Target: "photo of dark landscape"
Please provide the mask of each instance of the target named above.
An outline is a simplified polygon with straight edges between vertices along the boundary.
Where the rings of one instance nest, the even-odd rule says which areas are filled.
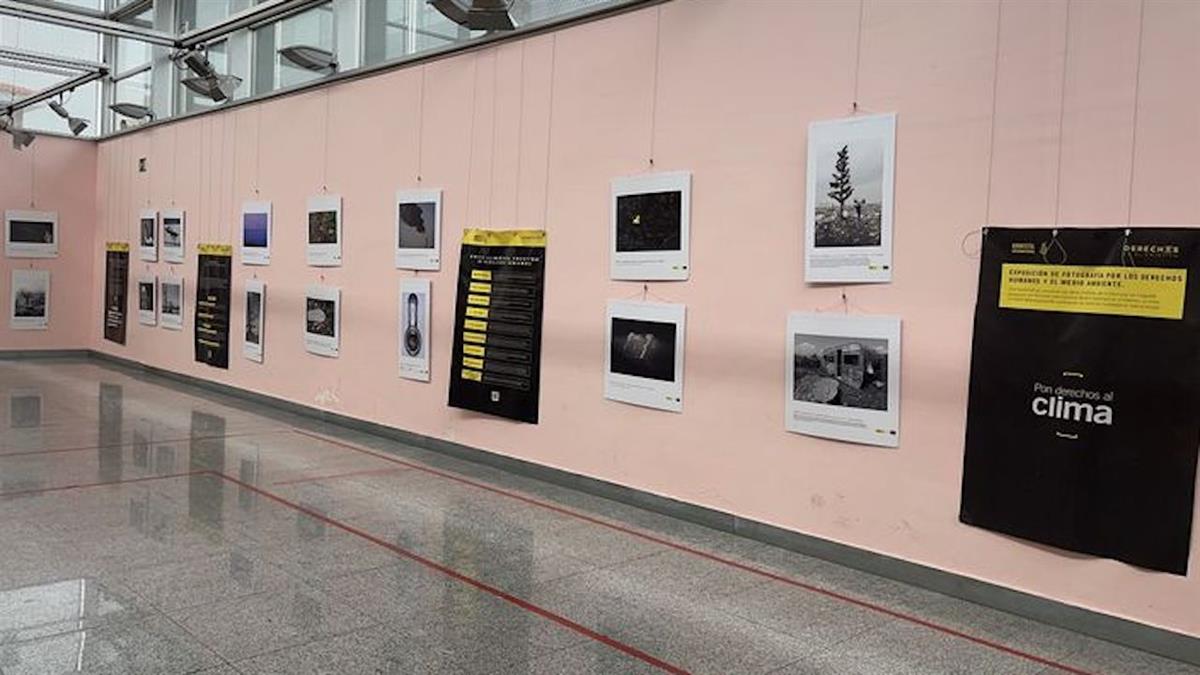
[[[431,202],[399,203],[398,210],[399,248],[424,249],[432,249],[435,245],[436,202]]]
[[[162,231],[163,229],[163,247],[177,248],[182,246],[182,224],[178,219],[170,218],[163,220]]]
[[[268,246],[268,214],[264,213],[245,213],[243,216],[243,245],[247,247],[258,247],[262,248]]]
[[[247,292],[246,323],[245,341],[252,344],[259,344],[261,338],[262,298],[262,294],[257,292]]]
[[[47,288],[39,287],[26,287],[16,289],[14,299],[13,316],[19,318],[42,318],[46,316]]]
[[[793,400],[848,407],[878,410],[888,410],[888,342],[884,339],[795,334],[794,387]]]
[[[10,240],[15,243],[46,244],[54,244],[54,223],[49,221],[11,220],[10,225],[11,229]]]
[[[140,221],[140,238],[141,246],[146,247],[151,247],[155,246],[155,219],[151,218],[142,218]]]
[[[682,246],[681,222],[682,218],[682,192],[672,191],[623,195],[617,196],[616,233],[616,252],[653,251],[679,251]]]
[[[149,282],[138,282],[139,296],[139,310],[146,311],[153,311],[155,308],[155,297],[154,284]]]
[[[612,322],[610,353],[611,372],[671,382],[675,381],[675,352],[677,327],[675,323],[637,320],[613,317]]]
[[[336,244],[338,240],[338,226],[337,219],[338,215],[336,211],[310,211],[308,215],[308,240],[310,244]]]
[[[810,178],[810,187],[816,196],[814,219],[815,224],[814,243],[816,247],[837,247],[880,246],[882,239],[882,190],[884,147],[884,138],[865,138],[842,144],[830,143],[821,148],[817,158],[817,175]]]
[[[180,315],[182,310],[182,286],[179,284],[168,284],[164,283],[162,286],[162,303],[161,308],[162,314],[169,315]]]
[[[307,332],[328,337],[335,337],[335,313],[336,303],[332,300],[326,300],[311,298],[307,298],[306,311]]]

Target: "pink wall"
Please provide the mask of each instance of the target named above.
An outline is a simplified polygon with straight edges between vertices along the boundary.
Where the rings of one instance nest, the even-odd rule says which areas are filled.
[[[8,135],[0,135],[0,214],[9,209],[57,211],[59,219],[59,257],[49,259],[7,258],[0,249],[0,296],[4,308],[0,315],[0,350],[88,348],[89,326],[94,314],[88,291],[92,284],[93,242],[95,223],[95,192],[97,145],[91,142],[44,136],[23,151],[13,150]],[[46,330],[12,330],[9,325],[8,305],[11,297],[11,270],[15,268],[45,269],[51,271],[50,324]]]
[[[177,204],[188,209],[189,242],[232,242],[239,204],[256,196],[274,201],[275,243],[269,268],[235,267],[235,288],[253,273],[268,283],[266,363],[243,361],[236,329],[230,371],[210,370],[191,361],[192,306],[182,333],[131,325],[127,347],[98,339],[102,265],[93,272],[92,347],[135,360],[623,484],[1189,634],[1200,635],[1200,580],[1140,571],[1125,564],[1066,554],[957,523],[976,260],[962,253],[962,239],[982,224],[1192,224],[1200,222],[1200,91],[1200,4],[1185,0],[989,1],[867,0],[862,12],[861,58],[856,58],[860,10],[856,2],[747,3],[741,0],[680,1],[379,76],[152,129],[100,145],[97,262],[105,239],[132,239],[139,207]],[[789,435],[783,429],[784,328],[787,311],[829,307],[842,289],[807,287],[800,281],[806,127],[810,121],[847,115],[855,97],[866,112],[898,111],[895,283],[846,289],[855,309],[904,316],[902,447],[896,452]],[[656,169],[694,171],[692,281],[652,285],[653,296],[688,304],[685,412],[676,416],[602,399],[605,301],[639,294],[641,285],[607,280],[609,179],[647,170],[651,155]],[[529,427],[446,407],[457,241],[465,226],[547,228],[549,239],[541,425]],[[409,274],[392,268],[391,207],[396,188],[444,188],[444,270],[433,275],[433,383],[423,384],[397,378],[397,281]],[[323,271],[304,266],[302,226],[306,199],[323,187],[344,197],[345,267]],[[302,351],[301,292],[322,277],[344,289],[342,357],[332,361]],[[194,293],[195,254],[184,267],[135,263],[131,272],[182,273]],[[151,161],[148,175],[133,172],[141,155]]]

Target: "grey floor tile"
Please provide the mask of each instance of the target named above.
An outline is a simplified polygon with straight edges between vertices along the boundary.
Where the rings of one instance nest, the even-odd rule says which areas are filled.
[[[369,673],[373,675],[428,675],[456,673],[461,672],[461,667],[451,656],[425,651],[402,634],[386,627],[374,627],[306,644],[296,648],[287,648],[238,662],[234,665],[245,675],[342,675],[354,673]]]

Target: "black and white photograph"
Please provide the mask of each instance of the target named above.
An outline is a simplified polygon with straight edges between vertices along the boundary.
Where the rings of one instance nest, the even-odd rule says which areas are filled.
[[[400,324],[399,375],[403,378],[426,382],[430,380],[429,328],[430,316],[430,280],[410,278],[400,281]],[[484,350],[481,345],[478,350]]]
[[[183,326],[183,296],[184,280],[180,278],[164,278],[160,283],[161,308],[159,320],[161,327],[172,330],[181,330]]]
[[[157,277],[151,276],[143,276],[138,279],[138,297],[139,323],[148,326],[157,326]]]
[[[686,310],[684,305],[648,302],[610,301],[608,305],[606,333],[607,339],[605,397],[613,400],[676,412],[682,412],[684,331]]]
[[[23,269],[13,269],[11,277],[10,327],[19,330],[43,330],[48,328],[50,304],[50,274],[49,270]]]
[[[689,262],[691,173],[686,172],[654,173],[615,179],[612,184],[611,262],[610,278],[624,280],[686,280],[690,276]]]
[[[395,210],[396,243],[395,264],[398,269],[427,270],[436,270],[440,268],[441,190],[401,190],[396,193]]]
[[[792,313],[788,322],[788,410],[787,427],[789,431],[861,443],[894,447],[898,445],[900,320],[895,317],[852,315]]]
[[[259,363],[263,363],[264,347],[263,340],[264,332],[265,283],[259,280],[247,280],[245,291],[245,329],[243,347],[243,355],[249,360]]]
[[[5,249],[7,257],[41,258],[58,257],[58,214],[54,212],[15,210],[5,210]]]
[[[340,332],[340,289],[326,286],[309,286],[306,291],[305,302],[305,344],[307,351],[318,355],[335,357],[339,355]]]
[[[170,263],[183,263],[185,254],[185,212],[178,209],[163,210],[161,217],[161,246],[163,261]]]
[[[895,115],[890,114],[815,122],[809,128],[806,242],[806,280],[812,282],[869,282],[891,281],[891,224],[895,135]]]
[[[342,258],[341,227],[342,201],[340,196],[330,195],[313,196],[308,199],[307,224],[307,238],[306,259],[308,264],[314,266],[337,266],[341,264]]]
[[[248,265],[268,265],[270,261],[272,225],[272,202],[244,202],[242,210],[242,228],[241,263]]]
[[[42,395],[35,390],[19,390],[9,393],[9,428],[35,428],[42,425]]]
[[[139,258],[144,261],[151,262],[156,262],[158,258],[158,212],[154,210],[144,210],[140,212],[139,227]]]

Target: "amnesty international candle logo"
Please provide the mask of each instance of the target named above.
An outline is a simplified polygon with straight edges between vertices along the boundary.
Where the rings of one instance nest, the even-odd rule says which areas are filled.
[[[1070,550],[1117,559],[1151,569],[1183,574],[1187,572],[1200,420],[1200,292],[1200,231],[1180,228],[989,228],[984,236],[974,328],[960,520],[968,524]]]

